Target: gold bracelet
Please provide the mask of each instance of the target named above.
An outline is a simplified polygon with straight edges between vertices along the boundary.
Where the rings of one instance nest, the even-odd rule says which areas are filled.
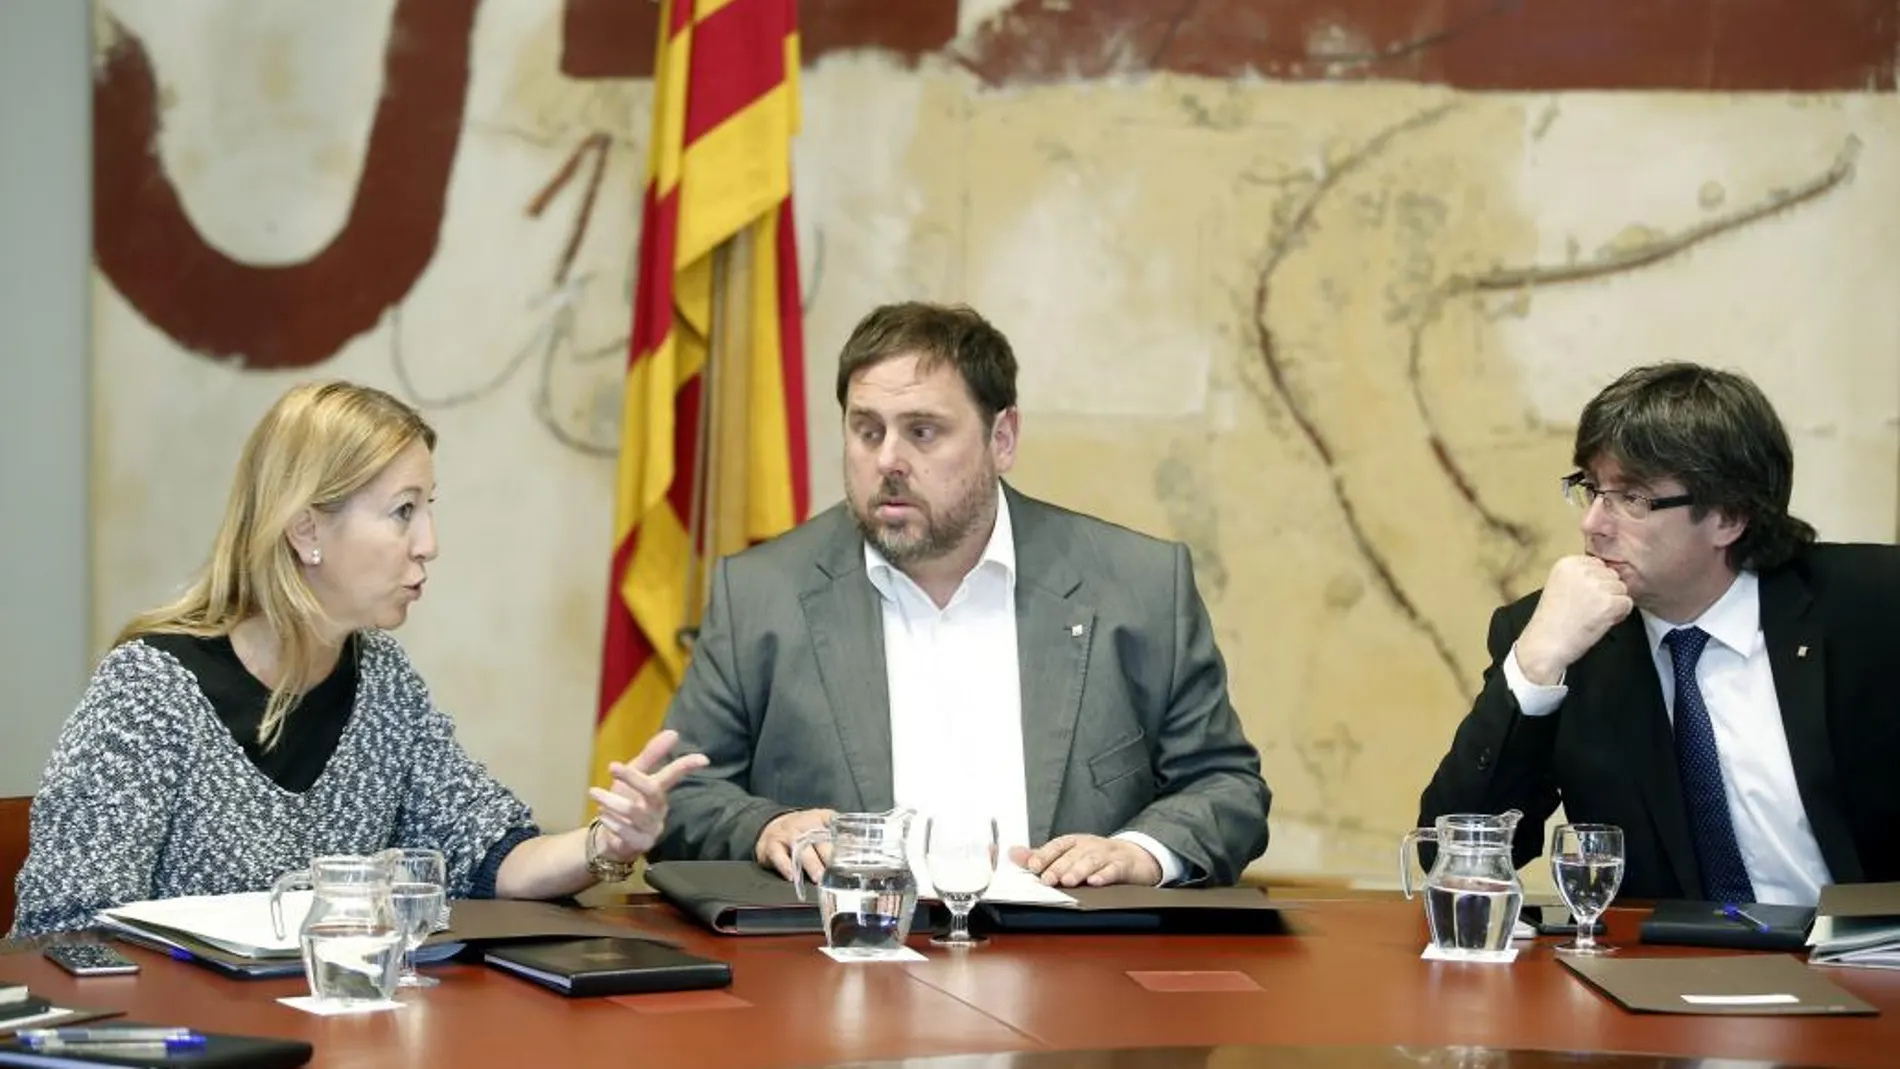
[[[637,863],[630,861],[618,861],[603,856],[597,851],[595,833],[602,827],[603,819],[597,816],[589,824],[585,838],[585,852],[587,867],[590,873],[603,882],[622,882],[632,877]]]

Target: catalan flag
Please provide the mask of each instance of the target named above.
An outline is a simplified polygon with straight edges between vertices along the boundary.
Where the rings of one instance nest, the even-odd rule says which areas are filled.
[[[605,785],[607,762],[632,758],[659,727],[684,671],[688,648],[681,636],[697,623],[709,559],[792,528],[808,511],[800,304],[791,193],[790,139],[798,126],[796,0],[665,0],[660,9],[653,123],[623,412],[612,559],[592,781]]]

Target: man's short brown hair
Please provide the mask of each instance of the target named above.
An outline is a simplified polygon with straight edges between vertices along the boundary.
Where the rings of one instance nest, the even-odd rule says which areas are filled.
[[[837,399],[843,408],[850,380],[858,372],[894,357],[917,355],[919,372],[928,373],[947,361],[957,370],[987,426],[992,425],[997,414],[1016,405],[1016,361],[1006,336],[968,306],[911,301],[880,306],[861,319],[841,350],[836,383]]]

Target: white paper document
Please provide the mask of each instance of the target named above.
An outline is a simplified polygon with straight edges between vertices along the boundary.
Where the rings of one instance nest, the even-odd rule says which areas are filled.
[[[1073,908],[1079,904],[1075,898],[1059,889],[1042,884],[1039,879],[1018,866],[1005,862],[999,864],[986,891],[980,897],[980,901],[992,903],[1068,907]],[[919,883],[918,897],[925,899],[940,899],[929,877],[927,865],[913,864],[913,871]]]
[[[178,933],[230,953],[251,959],[300,957],[299,930],[313,898],[311,891],[286,892],[281,899],[285,935],[280,938],[273,932],[269,892],[247,892],[223,895],[186,897],[131,903],[99,912],[97,919],[104,927],[129,931],[172,946],[179,946],[174,937]]]

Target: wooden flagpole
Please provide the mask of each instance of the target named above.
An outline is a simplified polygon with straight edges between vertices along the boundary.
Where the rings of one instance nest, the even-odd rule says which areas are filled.
[[[694,465],[688,543],[694,550],[687,558],[686,603],[681,641],[690,651],[708,601],[714,561],[747,545],[748,451],[751,391],[754,227],[747,225],[713,250],[712,316],[706,363],[701,373],[700,416]]]

